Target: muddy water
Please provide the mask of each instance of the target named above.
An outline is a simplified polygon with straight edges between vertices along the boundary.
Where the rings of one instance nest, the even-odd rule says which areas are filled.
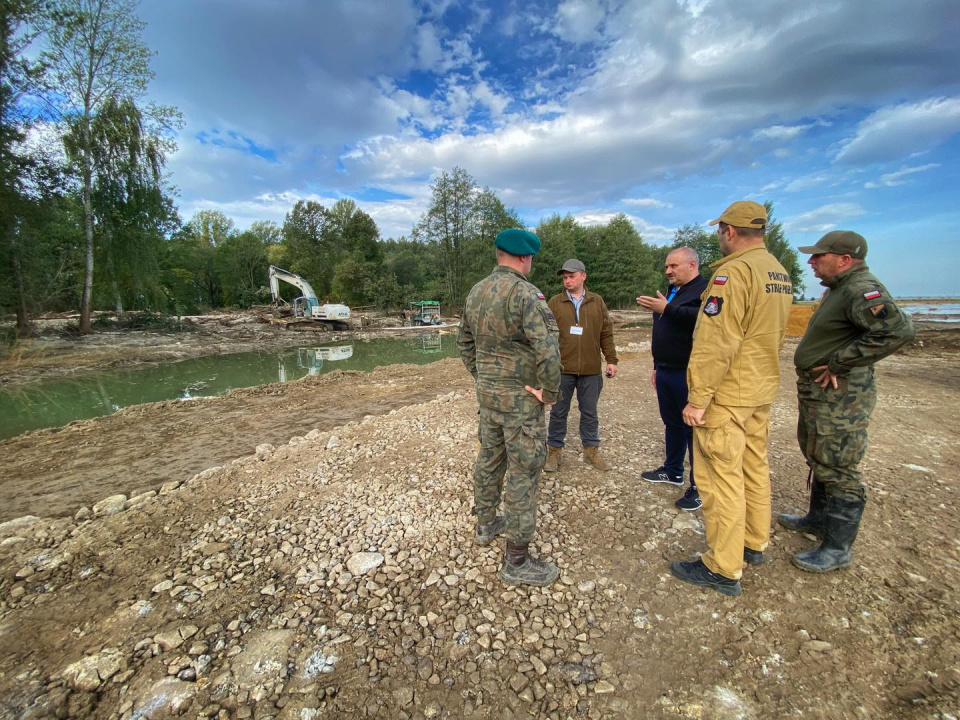
[[[378,339],[268,351],[211,356],[141,368],[103,372],[70,379],[58,379],[9,388],[0,388],[0,439],[10,438],[30,430],[62,426],[74,420],[87,419],[110,414],[124,407],[143,403],[221,395],[232,389],[295,380],[308,375],[320,375],[335,369],[369,371],[379,366],[403,363],[422,364],[457,355],[455,336],[432,334],[412,338],[396,339]]]

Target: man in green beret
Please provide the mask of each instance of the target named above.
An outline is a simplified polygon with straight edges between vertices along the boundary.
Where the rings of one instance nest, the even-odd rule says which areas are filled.
[[[810,506],[806,516],[781,514],[777,521],[788,529],[814,534],[823,540],[818,548],[794,555],[795,566],[810,572],[822,573],[849,566],[852,562],[851,547],[857,534],[867,498],[858,466],[866,450],[868,421],[877,399],[873,365],[916,337],[914,326],[865,263],[867,244],[862,236],[852,231],[832,231],[823,236],[815,245],[798,248],[802,252],[811,254],[808,262],[826,290],[795,353],[799,407],[798,441],[810,470]]]
[[[535,532],[540,474],[546,458],[545,406],[555,403],[558,397],[561,371],[557,324],[541,292],[525,279],[531,270],[533,257],[541,250],[539,237],[525,230],[513,228],[500,232],[495,239],[497,266],[489,276],[475,285],[467,296],[459,330],[458,343],[461,359],[476,381],[480,416],[479,427],[481,446],[474,469],[474,513],[477,517],[476,544],[489,545],[498,535],[506,533],[506,554],[498,575],[505,583],[545,586],[556,581],[559,571],[554,564],[534,558],[528,551]],[[496,516],[502,498],[505,516]]]

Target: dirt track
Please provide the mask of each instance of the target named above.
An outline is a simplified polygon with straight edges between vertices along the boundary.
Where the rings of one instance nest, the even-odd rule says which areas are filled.
[[[699,517],[674,510],[675,490],[638,481],[639,472],[658,463],[663,440],[642,343],[646,330],[621,332],[617,345],[635,344],[601,398],[601,426],[614,471],[600,476],[579,462],[575,439],[562,472],[544,482],[538,551],[562,566],[562,583],[546,592],[506,592],[495,578],[499,550],[474,548],[470,542],[470,479],[475,411],[469,377],[457,361],[383,369],[368,375],[337,373],[296,383],[235,391],[225,398],[153,405],[4,442],[3,515],[67,515],[119,491],[129,496],[171,480],[184,486],[117,514],[39,522],[14,532],[22,540],[0,542],[0,714],[12,716],[132,717],[172,682],[191,697],[189,717],[464,717],[679,717],[950,718],[960,712],[960,604],[954,591],[960,572],[958,503],[960,371],[955,354],[919,348],[879,365],[880,395],[864,472],[871,494],[852,569],[822,577],[804,575],[788,561],[811,540],[774,529],[768,564],[744,571],[744,596],[735,600],[682,585],[668,576],[667,561],[692,556],[704,547]],[[775,512],[803,507],[805,472],[794,440],[795,398],[787,372],[772,417],[770,453]],[[123,668],[88,692],[63,677],[64,667],[84,657],[117,659]],[[382,550],[388,561],[368,582],[343,571],[350,554],[371,548]],[[334,671],[303,688],[307,649],[317,647],[342,657]],[[286,675],[250,679],[249,666],[265,667],[264,638],[290,654],[268,658],[290,668]],[[170,650],[169,629],[201,628],[195,640]],[[226,467],[188,479],[211,464]]]

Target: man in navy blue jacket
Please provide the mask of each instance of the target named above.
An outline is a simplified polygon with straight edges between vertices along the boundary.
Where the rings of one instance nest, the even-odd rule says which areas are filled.
[[[694,478],[692,463],[692,428],[683,422],[682,412],[687,403],[686,373],[692,347],[692,339],[701,302],[701,296],[709,281],[699,273],[699,258],[694,248],[682,247],[669,252],[665,262],[665,272],[670,284],[667,296],[657,291],[657,297],[641,296],[637,298],[638,305],[653,312],[652,351],[654,366],[651,382],[656,389],[661,417],[665,427],[666,459],[660,468],[642,473],[641,477],[653,483],[662,483],[682,487],[684,457],[689,453],[691,458],[690,489],[674,504],[683,510],[694,511],[702,506]]]

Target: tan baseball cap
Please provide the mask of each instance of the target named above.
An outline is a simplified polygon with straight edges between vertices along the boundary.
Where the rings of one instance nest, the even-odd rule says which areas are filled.
[[[867,244],[864,237],[855,232],[838,230],[825,234],[815,245],[798,247],[799,252],[813,255],[829,253],[840,255],[849,255],[853,258],[860,260],[865,259],[867,252]]]
[[[712,226],[721,222],[737,227],[760,229],[764,229],[767,222],[767,211],[763,205],[753,201],[736,201],[726,208],[719,218],[712,220],[708,224]]]

